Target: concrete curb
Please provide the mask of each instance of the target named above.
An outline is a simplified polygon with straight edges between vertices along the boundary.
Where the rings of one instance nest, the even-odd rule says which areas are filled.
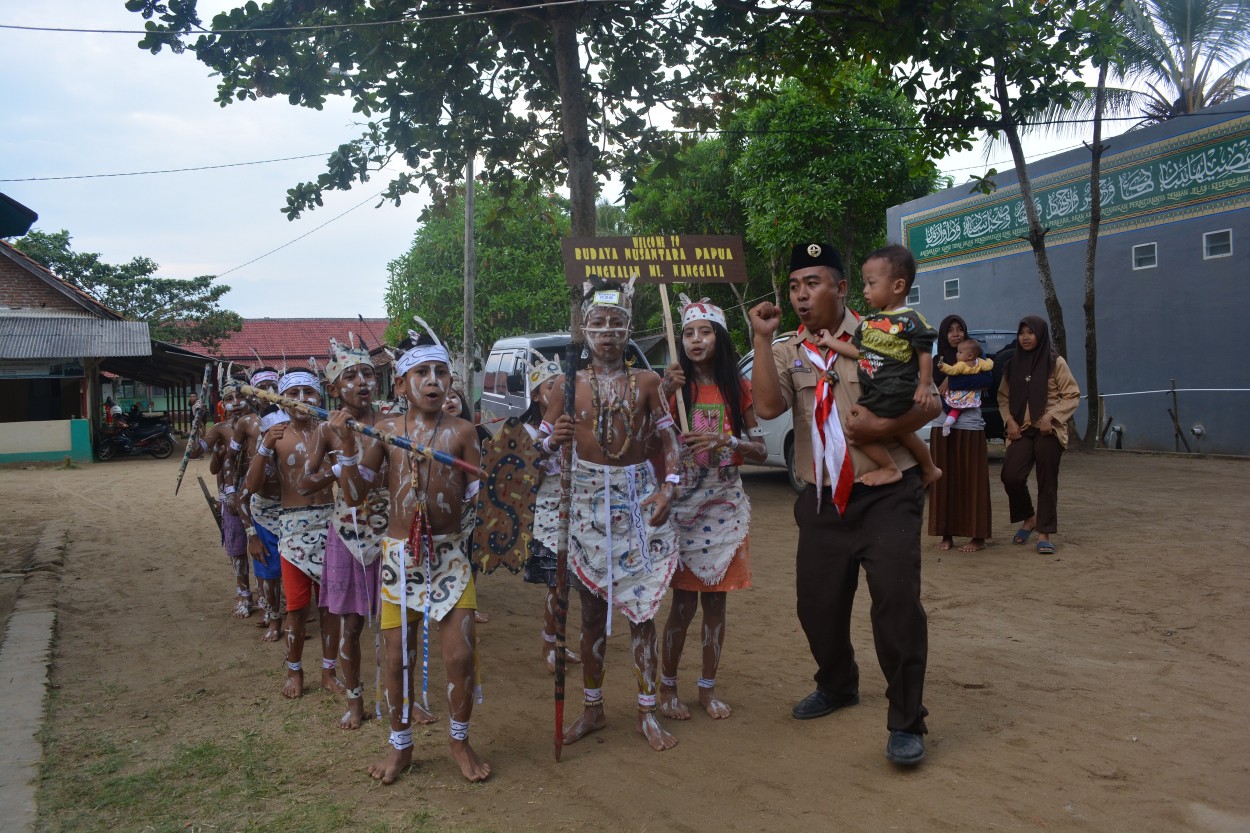
[[[64,565],[68,528],[64,522],[54,521],[46,525],[19,591],[0,649],[0,718],[0,747],[6,751],[0,759],[0,819],[4,819],[6,829],[33,832],[37,814],[36,799],[38,771],[42,754],[39,736],[43,723],[56,618],[56,595]]]

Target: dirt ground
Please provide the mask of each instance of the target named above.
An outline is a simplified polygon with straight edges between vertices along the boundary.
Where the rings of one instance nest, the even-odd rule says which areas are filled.
[[[925,538],[924,603],[929,615],[929,761],[914,771],[898,771],[883,758],[886,707],[861,585],[854,638],[862,670],[862,705],[816,721],[794,722],[789,708],[811,689],[812,664],[794,614],[792,495],[781,473],[751,474],[753,589],[733,595],[719,689],[735,715],[718,723],[699,712],[685,724],[666,722],[681,744],[667,753],[652,753],[634,730],[634,685],[623,619],[610,643],[606,691],[609,728],[552,758],[552,680],[539,660],[541,590],[501,571],[479,582],[479,599],[492,620],[479,628],[485,701],[474,713],[472,740],[495,769],[487,784],[464,784],[446,751],[446,704],[437,701],[441,722],[418,736],[414,769],[392,788],[373,784],[363,768],[384,750],[387,728],[374,720],[354,734],[334,728],[343,703],[317,689],[296,703],[281,698],[282,658],[278,646],[260,643],[255,622],[229,619],[233,582],[200,491],[193,465],[177,499],[172,491],[178,460],[122,460],[73,470],[1,470],[2,549],[10,559],[36,541],[42,521],[55,513],[70,520],[71,539],[61,591],[49,738],[82,757],[46,768],[40,829],[241,829],[231,802],[192,802],[189,809],[128,826],[91,807],[49,809],[49,798],[105,745],[134,749],[136,762],[168,759],[197,741],[265,743],[264,777],[283,786],[271,804],[312,801],[326,792],[358,821],[384,827],[421,812],[425,829],[507,831],[784,831],[879,830],[1250,831],[1250,571],[1248,567],[1250,468],[1245,461],[1106,454],[1065,456],[1061,476],[1059,553],[1048,558],[1011,544],[1004,495],[994,490],[995,541],[981,553],[937,552]],[[681,672],[683,690],[692,696],[698,652],[688,651]],[[441,666],[432,659],[431,701],[442,686]],[[570,716],[580,701],[580,674],[570,685]],[[315,668],[315,641],[305,659]]]

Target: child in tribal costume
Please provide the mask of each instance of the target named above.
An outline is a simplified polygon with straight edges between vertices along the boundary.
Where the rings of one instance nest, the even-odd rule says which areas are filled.
[[[326,368],[327,392],[342,401],[344,407],[318,428],[315,447],[309,458],[309,470],[319,470],[328,451],[337,455],[332,470],[339,482],[328,534],[320,601],[332,614],[340,617],[341,637],[337,653],[346,691],[348,710],[339,721],[340,729],[358,729],[366,717],[363,702],[361,636],[366,619],[372,620],[378,610],[381,539],[388,524],[389,494],[377,470],[359,464],[364,449],[371,449],[378,441],[347,429],[347,418],[372,427],[379,418],[372,405],[377,389],[377,375],[367,351],[353,346],[341,346],[333,338],[330,342],[331,359]]]
[[[348,455],[342,462],[346,482],[363,489],[359,468],[385,469],[391,509],[386,534],[382,541],[381,621],[385,691],[391,731],[389,754],[367,768],[372,776],[385,784],[393,783],[412,762],[412,722],[415,696],[415,661],[413,624],[420,621],[425,635],[422,666],[423,700],[427,685],[431,619],[439,623],[439,639],[446,672],[450,722],[450,751],[465,779],[474,782],[488,778],[492,768],[471,748],[468,737],[476,687],[475,589],[468,555],[469,535],[474,523],[471,501],[481,483],[461,470],[389,445],[375,444],[356,462],[352,434],[340,434]],[[378,421],[377,429],[447,452],[476,466],[481,462],[474,425],[442,410],[451,385],[448,350],[431,335],[410,333],[405,352],[395,360],[396,389],[409,403],[405,413]]]
[[[543,442],[548,453],[570,441],[574,443],[568,561],[577,578],[583,616],[581,649],[584,673],[585,711],[565,732],[564,743],[575,742],[606,725],[602,696],[606,636],[610,634],[612,607],[619,608],[629,621],[639,688],[637,729],[658,752],[676,746],[676,739],[661,727],[655,716],[658,659],[654,618],[677,564],[677,551],[668,511],[677,485],[678,439],[660,390],[660,379],[653,371],[628,369],[623,358],[630,331],[632,287],[602,281],[585,287],[583,318],[589,365],[575,375],[573,419],[566,414],[563,378],[556,385],[545,417],[552,434]],[[667,477],[659,484],[647,458],[647,438],[656,435],[662,443]]]
[[[281,614],[281,561],[278,549],[280,501],[281,492],[276,469],[271,460],[263,462],[264,480],[258,493],[249,493],[245,481],[234,497],[238,499],[233,502],[243,521],[247,539],[247,552],[251,556],[262,614],[259,625],[266,629],[260,641],[275,642],[280,637]],[[231,445],[232,454],[227,455],[224,467],[227,479],[234,482],[244,478],[257,453],[257,448],[263,432],[267,427],[288,418],[277,407],[254,401],[250,412],[237,418]],[[277,392],[279,374],[275,369],[263,366],[252,372],[250,379],[252,387]]]
[[[547,589],[545,596],[542,637],[542,653],[549,672],[555,673],[557,636],[555,617],[560,488],[560,457],[544,450],[540,431],[541,419],[562,371],[559,363],[534,351],[535,360],[527,374],[532,402],[529,409],[521,418],[529,434],[537,443],[542,456],[539,463],[542,478],[535,502],[533,529],[528,558],[523,569],[523,580],[527,583],[544,585]],[[581,663],[578,655],[565,648],[565,660],[569,663]]]
[[[309,472],[308,465],[316,426],[308,415],[297,409],[285,409],[290,420],[270,426],[265,432],[249,471],[246,483],[249,492],[255,493],[262,486],[265,461],[272,461],[277,471],[281,489],[281,502],[279,547],[283,585],[287,608],[284,625],[287,648],[287,674],[282,695],[295,700],[303,694],[302,657],[308,607],[312,600],[313,586],[321,581],[328,528],[333,504],[329,486],[335,476],[328,470]],[[338,619],[319,606],[320,631],[322,635],[322,687],[340,694],[345,689],[336,674],[336,657],[339,638]],[[321,386],[316,374],[306,371],[291,371],[279,379],[278,391],[280,395],[315,406],[321,405]],[[308,486],[309,476],[317,479],[313,487]]]
[[[681,562],[672,581],[674,598],[664,633],[659,712],[668,718],[689,720],[690,710],[678,699],[677,672],[689,626],[702,599],[702,672],[697,684],[700,703],[712,718],[729,718],[732,709],[716,696],[715,682],[725,634],[727,592],[751,586],[747,538],[751,510],[738,472],[746,457],[762,463],[767,453],[752,407],[750,384],[738,371],[738,357],[729,338],[724,312],[705,298],[693,304],[683,295],[682,347],[677,364],[671,364],[665,373],[665,389],[671,395],[680,389],[688,411],[690,432],[683,435],[682,481],[673,510]]]
[[[251,598],[245,524],[238,511],[237,488],[233,470],[227,467],[226,462],[233,454],[233,435],[238,419],[249,407],[240,390],[241,380],[234,378],[223,380],[219,378],[222,401],[228,419],[214,424],[199,441],[199,449],[192,452],[192,458],[210,452],[210,472],[216,475],[220,508],[222,546],[231,564],[235,578],[237,600],[231,616],[241,619],[251,616]]]

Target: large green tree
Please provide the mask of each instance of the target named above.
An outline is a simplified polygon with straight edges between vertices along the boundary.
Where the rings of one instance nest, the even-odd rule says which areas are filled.
[[[152,338],[175,343],[197,343],[211,349],[228,334],[242,330],[242,320],[238,314],[220,307],[219,301],[231,287],[216,282],[216,276],[203,276],[187,279],[157,278],[158,264],[147,257],[135,257],[123,264],[106,264],[97,253],[74,252],[68,230],[52,233],[32,231],[12,243],[15,247],[57,275],[128,318],[148,322]]]
[[[560,241],[569,232],[568,202],[555,196],[526,194],[519,186],[504,194],[480,192],[475,200],[475,245],[478,271],[475,286],[474,337],[482,353],[498,338],[528,332],[567,329],[568,311]],[[387,311],[392,323],[388,336],[394,344],[413,324],[413,313],[421,316],[447,341],[458,344],[463,334],[464,197],[460,192],[429,213],[415,235],[409,251],[388,265]]]

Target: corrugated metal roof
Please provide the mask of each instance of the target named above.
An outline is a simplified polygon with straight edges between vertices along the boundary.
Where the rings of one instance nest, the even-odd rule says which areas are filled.
[[[101,357],[130,357],[151,355],[151,342],[147,322],[124,321],[76,317],[14,317],[0,316],[0,359],[23,359]]]

